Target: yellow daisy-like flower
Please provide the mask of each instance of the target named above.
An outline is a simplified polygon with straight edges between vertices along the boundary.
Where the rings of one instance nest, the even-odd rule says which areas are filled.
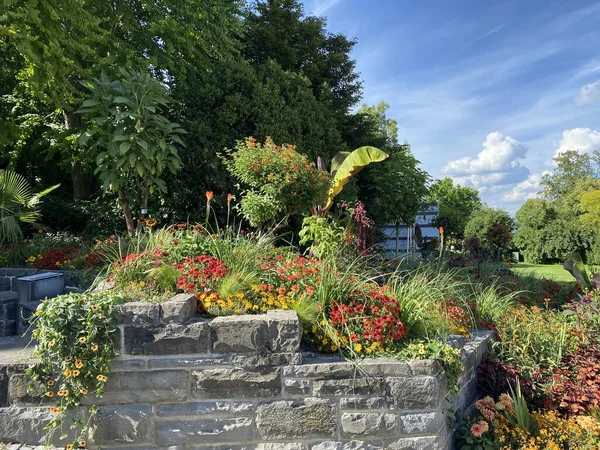
[[[55,380],[49,380],[47,383],[48,386],[53,386],[55,382],[53,381]]]
[[[54,393],[52,391],[48,391],[45,393],[45,397],[46,396],[50,398],[54,396]]]
[[[79,369],[83,367],[84,365],[83,361],[79,359],[75,361],[75,367]]]
[[[92,351],[96,352],[99,348],[99,346],[97,345],[93,345],[91,348]]]
[[[85,337],[80,337],[79,340],[80,343],[85,343],[87,340],[87,338]]]
[[[89,391],[85,388],[81,388],[80,391],[80,392],[82,395],[86,395],[88,392]]]
[[[63,374],[66,378],[70,378],[72,375],[72,371],[70,369],[66,369],[63,373]]]
[[[72,376],[75,377],[79,376],[80,372],[79,370],[75,370],[72,372]]]

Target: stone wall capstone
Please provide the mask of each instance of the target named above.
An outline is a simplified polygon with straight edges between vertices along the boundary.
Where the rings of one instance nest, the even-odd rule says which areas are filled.
[[[462,349],[465,370],[460,382],[458,396],[451,401],[447,400],[442,366],[435,360],[400,361],[390,358],[378,358],[351,362],[335,357],[301,353],[300,348],[302,329],[295,311],[270,311],[266,314],[220,317],[210,321],[195,317],[191,296],[180,295],[163,304],[133,303],[122,305],[119,346],[122,354],[116,360],[103,398],[88,400],[99,405],[98,414],[93,417],[88,440],[88,447],[143,449],[147,448],[238,450],[269,450],[450,449],[452,439],[446,421],[448,409],[455,406],[463,410],[471,405],[476,395],[475,370],[488,349],[492,333],[476,332],[467,340],[456,338],[452,345]],[[23,388],[23,365],[0,366],[0,441],[36,446],[44,443],[43,425],[49,420],[45,401]],[[86,407],[72,413],[87,419]],[[55,438],[50,444],[65,445]]]

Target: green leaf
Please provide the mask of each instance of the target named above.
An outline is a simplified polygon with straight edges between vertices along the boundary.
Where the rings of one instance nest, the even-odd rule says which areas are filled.
[[[138,161],[135,166],[136,170],[140,177],[142,177],[144,174],[144,168],[143,164],[139,161]]]
[[[324,208],[326,210],[332,206],[334,197],[341,192],[344,186],[350,181],[351,177],[355,175],[359,172],[366,166],[374,162],[381,162],[388,158],[388,154],[374,147],[365,146],[357,149],[347,155],[341,154],[336,155],[332,161],[332,168],[335,164],[336,169],[331,187],[328,194],[328,198]]]
[[[131,143],[128,141],[124,141],[126,142],[122,142],[119,146],[119,151],[123,154],[125,154],[131,147]]]
[[[86,99],[88,100],[83,101],[81,105],[82,108],[86,108],[97,105],[101,103],[99,100],[93,99]]]
[[[136,157],[134,153],[131,153],[129,156],[129,163],[132,167],[134,166],[136,161]]]

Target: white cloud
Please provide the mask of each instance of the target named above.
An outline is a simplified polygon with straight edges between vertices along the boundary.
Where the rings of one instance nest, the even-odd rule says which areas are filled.
[[[515,185],[502,196],[502,201],[507,202],[517,202],[521,203],[528,199],[536,197],[538,192],[541,190],[541,182],[542,176],[549,172],[531,174],[526,180],[525,180]]]
[[[475,188],[481,193],[489,191],[494,192],[507,185],[512,185],[520,182],[529,176],[529,169],[520,165],[519,167],[512,171],[498,172],[483,174],[474,174],[452,178],[458,184],[463,186]]]
[[[600,132],[589,128],[576,128],[568,130],[564,130],[562,137],[557,146],[558,147],[556,151],[555,156],[563,152],[570,150],[574,150],[583,153],[590,153],[594,151],[600,151]]]
[[[575,99],[576,105],[580,106],[584,106],[591,105],[599,101],[600,101],[600,80],[595,82],[584,85],[580,90],[578,94]]]
[[[509,136],[504,136],[498,132],[493,132],[488,134],[483,144],[483,149],[475,158],[469,157],[464,157],[454,161],[450,161],[442,168],[442,172],[453,175],[471,175],[490,174],[496,175],[499,173],[516,171],[521,168],[520,163],[516,160],[525,158],[527,152],[527,148],[515,139]]]

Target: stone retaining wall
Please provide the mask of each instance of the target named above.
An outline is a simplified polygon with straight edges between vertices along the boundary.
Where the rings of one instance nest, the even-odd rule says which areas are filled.
[[[368,359],[353,364],[338,358],[312,355],[300,352],[301,325],[294,311],[271,311],[264,315],[220,317],[209,322],[195,318],[193,297],[181,295],[164,304],[132,303],[120,307],[123,315],[119,344],[123,355],[115,360],[107,391],[97,402],[100,411],[93,419],[88,443],[90,447],[145,449],[149,448],[239,450],[254,449],[271,450],[398,449],[451,449],[451,435],[446,424],[447,409],[455,405],[463,409],[471,404],[476,393],[474,370],[485,354],[491,337],[489,333],[475,333],[471,339],[455,338],[453,344],[462,349],[466,368],[457,398],[450,402],[445,399],[444,374],[439,363],[433,360],[401,361],[389,358]],[[50,418],[40,393],[29,393],[23,365],[9,365],[0,369],[0,441],[34,445],[44,442],[43,424]],[[83,408],[74,413],[86,419],[87,411]]]

